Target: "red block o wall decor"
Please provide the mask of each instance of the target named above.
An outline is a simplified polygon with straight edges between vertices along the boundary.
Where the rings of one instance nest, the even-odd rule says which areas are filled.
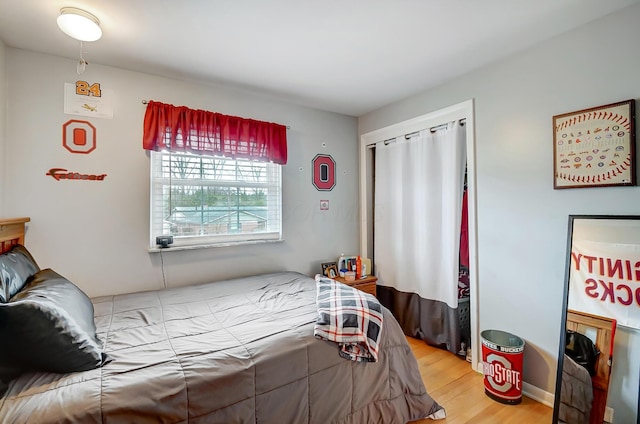
[[[89,121],[75,120],[70,120],[62,125],[62,133],[63,139],[62,144],[69,152],[79,154],[88,154],[96,149],[96,129]],[[56,181],[65,180],[105,181],[107,174],[86,174],[67,170],[66,168],[50,168],[45,175],[50,176]]]
[[[96,149],[96,129],[90,122],[78,120],[68,120],[63,126],[63,146],[72,153],[83,154],[88,154]]]
[[[335,178],[335,162],[330,155],[317,154],[312,161],[313,171],[312,181],[317,190],[322,191],[329,191],[333,189],[336,183]]]

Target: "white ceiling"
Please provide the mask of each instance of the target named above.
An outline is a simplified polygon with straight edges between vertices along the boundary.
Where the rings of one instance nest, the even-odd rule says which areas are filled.
[[[175,78],[229,86],[320,109],[358,116],[431,87],[639,1],[633,0],[329,0],[322,1],[288,0],[0,0],[0,38],[8,46],[79,59],[80,43],[62,33],[55,24],[60,8],[67,6],[83,8],[99,18],[103,31],[102,40],[84,44],[85,60],[96,63]]]

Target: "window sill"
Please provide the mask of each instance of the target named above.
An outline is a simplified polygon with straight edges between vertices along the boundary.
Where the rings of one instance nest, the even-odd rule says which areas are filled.
[[[164,248],[154,247],[150,247],[148,250],[149,253],[155,253],[173,251],[181,251],[203,249],[225,247],[232,247],[237,246],[252,245],[272,243],[277,243],[284,242],[284,239],[275,239],[273,240],[258,240],[242,241],[234,242],[214,243],[208,244],[186,245],[180,245]]]

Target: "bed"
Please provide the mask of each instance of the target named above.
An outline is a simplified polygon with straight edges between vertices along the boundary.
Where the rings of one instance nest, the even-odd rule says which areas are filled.
[[[23,423],[101,422],[228,423],[403,423],[427,417],[444,418],[444,410],[426,391],[416,361],[399,326],[388,310],[382,308],[384,324],[378,344],[377,362],[356,362],[341,357],[335,343],[314,337],[314,328],[318,315],[316,304],[316,282],[307,276],[293,272],[281,272],[185,287],[102,297],[90,299],[100,355],[91,357],[89,369],[77,372],[57,372],[24,370],[5,383],[0,399],[0,422]],[[0,245],[5,252],[24,242],[24,232],[16,231],[24,222],[0,221]],[[43,288],[31,281],[0,305],[0,312],[25,296],[24,291]],[[50,270],[39,270],[51,281],[60,285],[65,278]],[[48,358],[63,369],[67,363],[50,354]]]

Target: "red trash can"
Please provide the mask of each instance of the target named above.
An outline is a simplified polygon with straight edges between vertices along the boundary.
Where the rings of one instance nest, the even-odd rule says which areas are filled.
[[[524,349],[525,342],[518,336],[499,330],[486,330],[481,332],[482,344],[482,354],[485,394],[498,402],[515,405],[520,403],[522,399],[522,376]]]

